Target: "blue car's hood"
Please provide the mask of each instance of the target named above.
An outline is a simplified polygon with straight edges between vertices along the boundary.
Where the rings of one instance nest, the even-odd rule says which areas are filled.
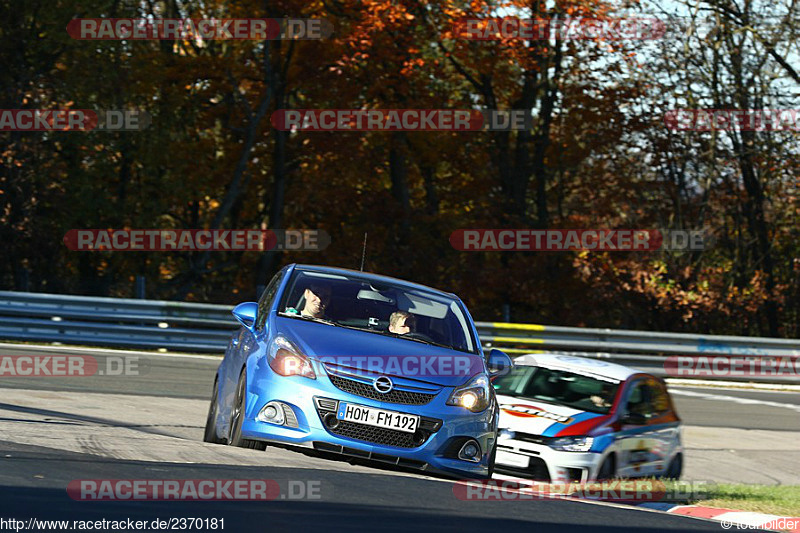
[[[309,357],[327,364],[354,369],[364,374],[396,376],[433,383],[443,386],[456,386],[464,384],[470,377],[486,370],[481,356],[427,344],[364,331],[278,316],[275,323],[277,332],[284,335]]]

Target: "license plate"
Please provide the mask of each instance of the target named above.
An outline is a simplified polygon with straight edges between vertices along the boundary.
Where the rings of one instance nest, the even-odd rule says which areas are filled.
[[[353,422],[411,433],[415,432],[419,423],[419,416],[401,413],[368,407],[355,404],[340,403],[338,411],[337,418],[341,420]]]
[[[530,457],[525,455],[505,451],[501,450],[497,450],[496,457],[496,462],[504,465],[524,468],[528,468],[530,463]]]

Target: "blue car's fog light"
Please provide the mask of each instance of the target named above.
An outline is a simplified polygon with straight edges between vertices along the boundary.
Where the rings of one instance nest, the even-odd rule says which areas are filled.
[[[280,425],[284,424],[286,419],[284,411],[284,406],[279,402],[268,402],[261,410],[256,418],[259,421]]]
[[[479,462],[481,455],[481,449],[479,444],[477,441],[470,439],[462,446],[458,454],[459,459],[472,462]]]

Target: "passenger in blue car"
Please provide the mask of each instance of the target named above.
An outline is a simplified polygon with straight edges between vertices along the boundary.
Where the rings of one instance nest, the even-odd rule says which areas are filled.
[[[414,332],[416,328],[416,317],[411,313],[404,311],[396,311],[390,315],[389,322],[389,332],[401,335]]]

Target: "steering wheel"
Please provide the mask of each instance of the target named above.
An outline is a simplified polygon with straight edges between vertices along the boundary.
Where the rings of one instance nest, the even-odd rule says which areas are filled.
[[[435,342],[435,341],[426,335],[421,333],[415,332],[409,332],[402,336],[409,338],[421,340],[427,342]]]

